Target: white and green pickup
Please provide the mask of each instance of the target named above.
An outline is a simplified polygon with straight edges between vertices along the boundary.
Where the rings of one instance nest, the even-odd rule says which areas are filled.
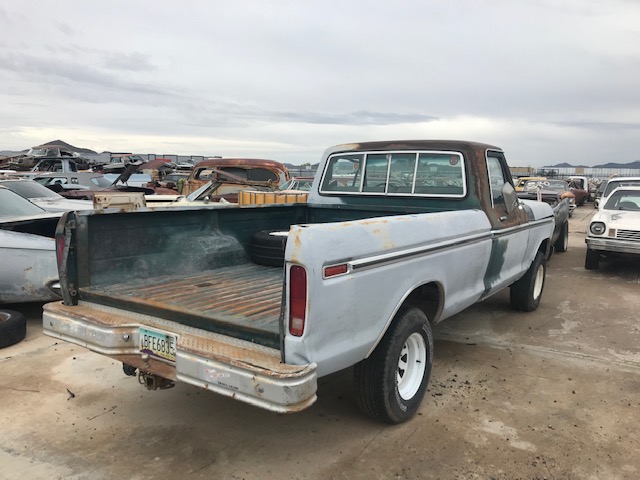
[[[276,412],[295,412],[311,406],[317,398],[317,378],[353,366],[358,405],[367,414],[389,424],[411,419],[423,399],[429,379],[433,356],[432,326],[509,286],[512,306],[524,312],[536,309],[542,297],[548,256],[559,241],[552,208],[547,203],[518,200],[502,149],[474,142],[422,140],[358,143],[330,147],[323,156],[306,203],[283,205],[195,207],[68,213],[57,227],[57,249],[63,301],[45,305],[43,320],[45,333],[121,361],[128,375],[136,375],[151,389],[166,387],[175,382],[189,383]]]

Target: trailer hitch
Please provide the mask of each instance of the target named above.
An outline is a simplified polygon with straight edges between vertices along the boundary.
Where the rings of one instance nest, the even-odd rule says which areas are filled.
[[[149,390],[166,389],[173,388],[176,384],[172,381],[164,378],[157,375],[144,372],[140,371],[138,374],[138,380],[140,384],[145,386]]]

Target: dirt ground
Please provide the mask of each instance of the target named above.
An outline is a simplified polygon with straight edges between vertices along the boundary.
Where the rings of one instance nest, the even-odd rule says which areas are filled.
[[[555,255],[550,263],[542,304],[536,312],[527,314],[511,311],[506,291],[436,326],[435,361],[429,390],[417,417],[402,425],[389,427],[362,416],[355,403],[350,370],[320,380],[318,402],[306,411],[291,415],[274,414],[184,384],[165,391],[149,392],[125,374],[115,361],[42,335],[40,323],[41,304],[16,306],[29,316],[27,340],[0,351],[0,479],[145,479],[149,478],[234,479],[640,479],[640,429],[640,325],[640,262],[626,261],[604,262],[598,272],[584,270],[584,235],[593,209],[591,204],[577,209],[570,223],[570,251]]]

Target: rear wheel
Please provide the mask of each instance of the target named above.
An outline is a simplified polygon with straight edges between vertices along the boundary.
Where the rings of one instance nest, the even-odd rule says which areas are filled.
[[[17,343],[26,337],[26,319],[21,313],[10,310],[0,310],[0,349]]]
[[[538,252],[531,265],[523,277],[510,286],[510,299],[512,307],[519,310],[529,312],[537,309],[541,300],[546,274],[546,259],[543,252]]]
[[[357,364],[354,368],[354,379],[359,407],[364,413],[385,423],[396,424],[406,421],[414,415],[421,403],[426,391],[431,371],[433,355],[433,336],[429,322],[425,314],[417,308],[402,309],[380,343],[370,357]]]
[[[585,269],[590,270],[598,270],[599,268],[600,257],[600,253],[595,250],[587,249],[585,260]]]

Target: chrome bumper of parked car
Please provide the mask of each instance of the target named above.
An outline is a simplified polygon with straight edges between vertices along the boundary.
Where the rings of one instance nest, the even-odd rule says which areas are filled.
[[[587,237],[585,241],[587,245],[588,249],[602,251],[632,254],[640,254],[640,242],[605,237],[601,238]]]
[[[45,334],[83,347],[118,360],[147,374],[153,374],[166,379],[185,382],[274,412],[293,412],[302,410],[315,403],[317,386],[316,364],[300,365],[281,364],[279,351],[249,342],[204,331],[154,317],[134,314],[117,309],[84,303],[76,306],[65,306],[60,301],[44,305],[43,328]],[[175,362],[156,358],[142,352],[140,346],[140,330],[150,328],[166,332],[176,337]]]

